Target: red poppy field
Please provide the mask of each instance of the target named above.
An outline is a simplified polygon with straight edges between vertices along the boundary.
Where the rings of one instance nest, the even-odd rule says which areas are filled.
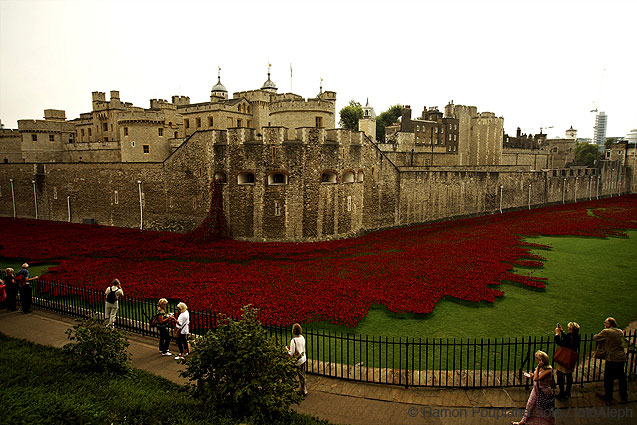
[[[361,238],[317,243],[255,243],[232,241],[195,243],[177,234],[108,227],[29,220],[0,219],[1,257],[21,260],[59,263],[49,271],[49,276],[76,285],[101,290],[116,276],[122,281],[128,294],[149,298],[180,298],[193,310],[208,309],[234,315],[247,303],[259,307],[261,321],[283,324],[324,320],[351,327],[365,317],[371,305],[381,304],[393,312],[429,313],[442,297],[453,297],[470,302],[493,301],[504,293],[496,287],[504,280],[540,289],[551,282],[511,272],[515,266],[537,267],[542,265],[542,258],[529,252],[534,245],[523,242],[523,236],[556,235],[599,237],[624,235],[624,229],[637,229],[637,195],[623,197],[402,228],[372,233]]]

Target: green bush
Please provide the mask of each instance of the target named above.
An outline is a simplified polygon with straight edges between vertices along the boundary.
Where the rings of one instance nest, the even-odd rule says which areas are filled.
[[[85,371],[99,373],[107,372],[117,374],[125,373],[129,369],[130,355],[127,351],[129,343],[124,333],[116,329],[105,326],[103,321],[99,317],[95,316],[81,322],[65,332],[71,342],[62,347],[68,353],[73,364]]]
[[[226,411],[237,417],[252,416],[252,421],[277,420],[287,416],[291,404],[300,402],[301,396],[296,392],[298,371],[294,360],[288,357],[284,348],[268,335],[257,318],[257,310],[248,306],[243,309],[242,318],[238,321],[228,319],[214,331],[210,331],[196,341],[190,356],[186,357],[186,369],[181,375],[195,382],[192,389],[196,396],[212,404],[221,411]]]

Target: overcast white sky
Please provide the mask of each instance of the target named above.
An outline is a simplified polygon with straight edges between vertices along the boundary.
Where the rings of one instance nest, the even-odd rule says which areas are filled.
[[[325,90],[337,91],[337,112],[352,99],[364,104],[367,98],[378,114],[393,104],[410,104],[417,117],[425,105],[443,108],[449,102],[478,106],[478,111],[491,111],[505,118],[505,131],[513,134],[517,126],[536,134],[543,125],[550,136],[562,136],[571,124],[581,137],[592,137],[594,101],[608,116],[608,136],[624,136],[637,125],[637,34],[636,29],[637,1],[542,1],[388,1],[172,1],[14,1],[0,0],[0,118],[6,128],[17,128],[17,119],[42,118],[44,108],[64,109],[69,120],[91,110],[91,91],[119,90],[121,99],[148,108],[151,97],[169,99],[173,94],[189,95],[192,103],[206,101],[217,78],[217,66],[222,66],[222,82],[230,92],[260,88],[267,77],[267,64],[272,62],[272,78],[281,92],[290,92],[290,63],[293,68],[293,92],[311,98],[318,93],[321,76]]]

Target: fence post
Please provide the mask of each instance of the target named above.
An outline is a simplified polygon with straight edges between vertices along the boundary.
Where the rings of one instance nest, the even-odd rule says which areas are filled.
[[[406,347],[405,372],[405,388],[408,389],[409,387],[409,337],[407,337],[406,340]]]

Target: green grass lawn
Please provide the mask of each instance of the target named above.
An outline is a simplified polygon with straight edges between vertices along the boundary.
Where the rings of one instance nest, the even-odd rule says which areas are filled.
[[[517,269],[518,271],[549,279],[545,290],[539,290],[505,282],[498,286],[505,294],[493,303],[469,303],[451,298],[442,300],[437,304],[432,313],[424,315],[390,313],[384,306],[372,306],[367,317],[354,328],[345,328],[327,323],[311,324],[305,328],[330,330],[353,334],[398,337],[437,338],[511,337],[552,335],[558,321],[565,328],[569,321],[579,322],[583,333],[599,332],[603,327],[604,318],[614,316],[621,327],[637,319],[637,262],[634,257],[637,252],[637,231],[630,231],[628,238],[535,237],[525,240],[552,246],[551,250],[535,250],[534,252],[548,258],[541,269]]]
[[[78,372],[61,350],[7,337],[0,333],[0,370],[3,406],[2,423],[13,424],[154,424],[168,425],[173,424],[212,424],[227,425],[240,423],[236,420],[218,414],[207,405],[192,398],[184,387],[162,378],[134,368],[126,375],[103,375]],[[292,412],[281,424],[328,424],[326,422]]]

